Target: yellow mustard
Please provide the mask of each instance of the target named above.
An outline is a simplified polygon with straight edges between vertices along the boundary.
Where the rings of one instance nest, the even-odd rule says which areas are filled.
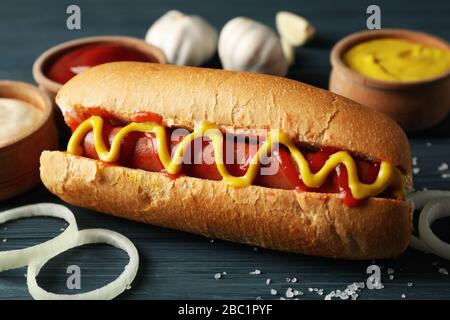
[[[359,199],[377,195],[384,191],[387,187],[392,186],[394,190],[394,196],[403,198],[403,179],[399,170],[392,164],[386,161],[381,162],[379,173],[376,180],[371,184],[364,184],[359,181],[356,163],[349,153],[345,151],[340,151],[330,156],[322,168],[316,173],[311,172],[308,162],[287,134],[279,130],[271,130],[265,141],[251,160],[246,175],[238,177],[231,175],[224,164],[223,151],[223,134],[215,124],[203,122],[199,125],[177,145],[172,159],[168,149],[166,131],[164,127],[158,124],[150,122],[140,123],[131,123],[119,130],[114,138],[108,151],[102,137],[103,119],[98,116],[92,116],[77,127],[69,141],[67,151],[72,154],[80,156],[83,152],[81,144],[87,133],[93,130],[95,149],[100,159],[105,162],[117,162],[120,154],[121,142],[127,134],[134,131],[154,133],[157,139],[158,155],[166,171],[171,174],[178,174],[182,168],[182,162],[184,151],[195,138],[208,137],[212,142],[216,167],[223,178],[223,182],[234,187],[243,187],[251,185],[258,174],[261,156],[269,153],[274,144],[278,143],[287,147],[299,169],[300,176],[303,182],[307,187],[318,188],[324,183],[331,172],[335,169],[338,164],[344,164],[348,172],[349,187],[354,198]]]
[[[441,75],[450,69],[450,51],[417,43],[411,42],[406,40],[393,38],[382,38],[360,43],[347,51],[343,57],[345,64],[362,75],[375,79],[393,81],[417,81],[432,78]]]

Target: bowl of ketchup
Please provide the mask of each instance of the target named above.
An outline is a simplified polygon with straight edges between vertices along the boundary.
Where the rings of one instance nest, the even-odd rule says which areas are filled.
[[[53,101],[57,92],[65,83],[78,74],[94,66],[109,62],[120,61],[135,61],[166,64],[166,57],[160,49],[147,43],[143,40],[124,36],[94,36],[66,42],[53,47],[41,54],[34,63],[33,68],[33,76],[40,88],[47,92]]]

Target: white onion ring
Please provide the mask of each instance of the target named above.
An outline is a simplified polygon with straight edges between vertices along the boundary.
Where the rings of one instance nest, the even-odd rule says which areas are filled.
[[[435,236],[431,229],[431,224],[436,220],[449,214],[442,211],[444,209],[450,210],[450,206],[444,208],[440,205],[436,204],[447,200],[450,196],[450,191],[435,190],[423,191],[415,192],[407,197],[414,203],[415,209],[423,209],[420,214],[419,219],[419,231],[420,239],[412,235],[410,246],[415,249],[427,253],[432,253],[444,258],[450,260],[450,246]],[[429,212],[433,208],[432,215]]]
[[[0,272],[6,270],[22,267],[36,261],[43,260],[49,257],[64,251],[75,243],[78,229],[74,215],[68,208],[61,205],[50,203],[38,203],[40,204],[28,205],[5,211],[0,213],[0,224],[4,223],[8,221],[23,218],[42,216],[53,217],[63,219],[70,225],[60,234],[54,238],[43,243],[22,249],[5,251],[0,252]]]
[[[408,195],[408,199],[412,201],[413,201],[414,205],[415,205],[415,209],[421,209],[429,202],[433,200],[440,199],[447,197],[450,197],[450,191],[438,190],[430,190],[428,191],[418,191]]]
[[[130,259],[124,270],[117,279],[98,289],[84,293],[69,295],[71,294],[57,294],[49,292],[43,289],[37,284],[36,277],[44,264],[57,255],[56,254],[42,262],[34,263],[29,264],[27,274],[27,282],[29,291],[33,298],[39,300],[100,300],[113,299],[127,289],[134,279],[137,273],[139,262],[139,256],[136,248],[130,240],[122,235],[113,231],[102,229],[86,229],[78,232],[78,239],[71,248],[87,244],[100,243],[105,243],[126,251]]]
[[[445,259],[450,260],[450,245],[446,243],[441,240],[432,232],[431,227],[432,223],[437,220],[446,216],[450,216],[450,198],[446,198],[431,202],[425,206],[421,213],[419,220],[419,233],[422,241],[426,243],[433,253]]]

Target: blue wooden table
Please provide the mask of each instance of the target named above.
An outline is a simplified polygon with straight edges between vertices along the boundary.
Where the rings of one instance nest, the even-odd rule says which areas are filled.
[[[249,16],[274,27],[274,15],[279,10],[293,10],[309,18],[317,28],[317,37],[307,46],[296,51],[296,62],[288,76],[326,89],[330,70],[329,53],[334,43],[345,35],[365,28],[366,18],[365,10],[371,2],[361,1],[306,0],[302,1],[258,1],[254,0],[200,1],[150,0],[134,1],[77,0],[82,12],[82,30],[70,31],[65,27],[67,1],[1,0],[0,5],[0,79],[13,79],[32,82],[31,67],[36,57],[49,47],[64,41],[85,36],[111,34],[143,37],[150,23],[168,10],[173,8],[203,16],[219,29],[230,19],[239,15]],[[366,268],[372,261],[353,262],[332,260],[278,252],[221,241],[136,223],[70,206],[76,214],[80,228],[106,228],[120,232],[131,239],[139,250],[141,261],[138,275],[130,290],[119,297],[123,299],[169,299],[176,298],[278,299],[285,294],[288,287],[303,291],[302,299],[322,299],[330,290],[342,289],[354,282],[363,282],[367,279]],[[382,280],[385,287],[381,290],[361,290],[359,297],[363,299],[401,299],[403,293],[406,299],[450,299],[450,276],[438,272],[438,267],[450,269],[449,262],[409,249],[396,260],[375,261],[382,269]],[[105,284],[118,275],[127,261],[127,254],[105,245],[95,245],[74,249],[50,261],[41,272],[38,282],[47,289],[62,293],[75,293],[66,288],[66,266],[76,264],[82,269],[81,291],[87,291]],[[446,1],[377,1],[382,11],[382,28],[399,27],[421,30],[450,40],[450,3]],[[411,136],[412,151],[418,159],[419,172],[415,177],[415,188],[450,189],[450,180],[442,178],[442,172],[437,169],[442,162],[450,162],[450,118],[437,127]],[[35,218],[15,221],[0,226],[0,250],[11,250],[39,243],[60,233],[65,224],[58,219]],[[30,299],[26,285],[25,268],[0,273],[0,299]],[[61,202],[41,185],[17,198],[0,203],[0,210],[37,202]],[[450,224],[447,218],[432,226],[443,239],[450,241]],[[214,67],[221,67],[217,57],[207,65]],[[387,267],[395,270],[392,281],[387,274]],[[309,292],[309,288],[323,289],[324,294]],[[219,281],[215,279],[214,274],[226,272]],[[262,270],[260,275],[249,274],[256,269]],[[279,292],[275,297],[269,293],[272,288]],[[296,283],[286,281],[295,277]],[[266,278],[272,279],[268,286]]]

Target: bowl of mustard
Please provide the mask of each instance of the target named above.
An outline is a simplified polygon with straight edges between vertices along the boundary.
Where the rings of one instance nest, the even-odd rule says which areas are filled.
[[[446,117],[450,110],[450,45],[447,41],[431,35],[415,31],[399,29],[378,30],[359,32],[348,36],[339,41],[333,48],[331,54],[332,71],[330,75],[329,90],[347,97],[369,107],[384,113],[397,121],[405,131],[412,132],[428,128],[438,123]]]

